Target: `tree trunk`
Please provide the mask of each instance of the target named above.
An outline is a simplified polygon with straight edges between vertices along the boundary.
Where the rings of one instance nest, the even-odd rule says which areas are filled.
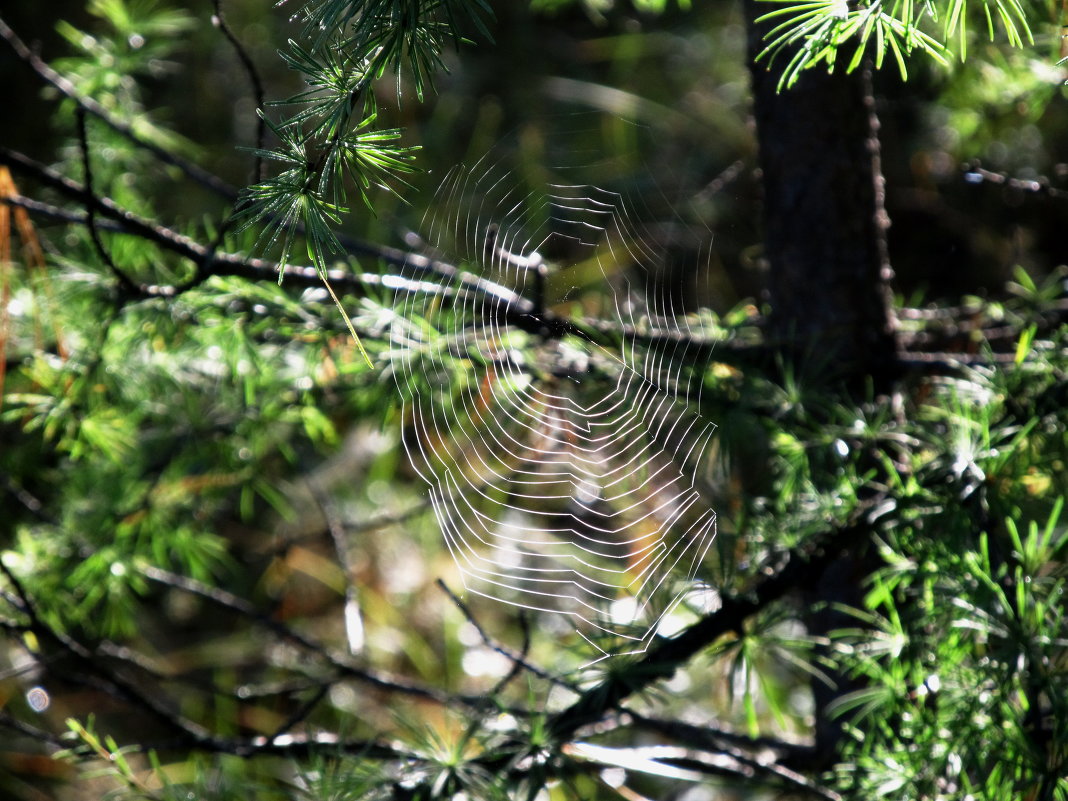
[[[753,61],[763,48],[762,27],[754,22],[768,7],[756,0],[745,0],[756,128],[763,188],[765,256],[769,267],[770,333],[773,348],[804,370],[804,377],[842,383],[852,393],[889,391],[898,369],[889,283],[892,275],[886,248],[887,218],[884,207],[877,120],[868,71],[818,68],[804,72],[793,88],[778,90],[780,61],[771,66]],[[867,540],[859,542],[816,576],[802,594],[810,635],[822,635],[857,622],[840,611],[839,605],[862,608],[865,577],[875,566]],[[836,687],[812,682],[816,710],[815,751],[805,769],[821,769],[834,763],[842,735],[842,723],[828,715],[828,706],[839,696],[859,687],[846,675],[831,675]]]
[[[885,234],[888,222],[884,209],[876,119],[868,74],[860,69],[848,75],[842,68],[830,73],[822,67],[806,71],[792,88],[778,92],[779,60],[768,70],[766,61],[753,61],[764,45],[755,18],[769,9],[755,0],[745,0],[756,127],[764,190],[765,256],[769,266],[770,334],[775,343],[796,361],[828,377],[856,385],[873,377],[877,389],[883,389],[893,377],[896,349],[890,306],[889,281],[892,275],[886,251]]]

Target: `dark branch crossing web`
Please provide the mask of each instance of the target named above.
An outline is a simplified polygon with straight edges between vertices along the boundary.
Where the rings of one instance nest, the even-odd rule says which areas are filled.
[[[390,317],[389,366],[405,399],[404,444],[412,466],[428,486],[436,518],[468,592],[531,610],[562,615],[603,654],[606,634],[629,651],[643,651],[668,612],[687,591],[716,532],[716,515],[700,493],[703,459],[716,426],[699,414],[701,385],[709,353],[687,343],[706,340],[672,280],[681,220],[648,219],[648,201],[569,180],[565,169],[534,189],[516,171],[484,163],[454,169],[442,183],[420,233],[433,255],[461,268],[448,292],[419,292],[427,273],[413,266],[399,290]],[[700,248],[687,250],[685,269],[699,270]]]

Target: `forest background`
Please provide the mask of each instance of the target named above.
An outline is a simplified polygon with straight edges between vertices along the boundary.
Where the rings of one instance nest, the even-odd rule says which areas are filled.
[[[469,43],[444,36],[440,65],[403,64],[360,88],[351,113],[377,112],[363,132],[403,131],[361,141],[382,159],[359,162],[340,224],[342,256],[306,215],[288,250],[289,273],[277,284],[285,207],[255,206],[284,167],[285,130],[260,126],[257,105],[276,126],[287,107],[264,105],[305,92],[309,76],[279,56],[291,38],[311,46],[297,6],[268,9],[249,1],[181,6],[96,0],[54,4],[45,16],[25,2],[4,7],[0,64],[11,110],[0,121],[3,404],[0,408],[0,623],[6,635],[0,686],[0,792],[10,798],[620,798],[1068,798],[1063,503],[1066,439],[1064,218],[1068,176],[1060,8],[1054,4],[946,3],[922,24],[947,50],[890,24],[854,64],[845,33],[835,74],[818,65],[787,88],[778,80],[790,49],[768,62],[754,17],[778,4],[448,4]],[[374,322],[393,300],[365,276],[404,272],[432,229],[459,223],[473,199],[434,194],[452,166],[507,159],[525,186],[578,153],[621,191],[685,208],[687,226],[660,228],[657,281],[699,358],[700,415],[719,426],[701,473],[702,491],[719,516],[718,535],[695,573],[707,591],[684,601],[645,652],[600,660],[589,642],[546,616],[465,594],[422,483],[408,467],[387,335]],[[460,360],[435,379],[461,394],[480,384],[485,365]],[[784,8],[833,25],[872,5],[798,4]],[[536,321],[540,332],[579,313],[560,300]],[[326,268],[358,334],[355,340],[319,278]],[[606,348],[635,335],[608,319]],[[887,13],[922,16],[926,7],[897,3]],[[834,54],[827,39],[807,51],[814,60]]]

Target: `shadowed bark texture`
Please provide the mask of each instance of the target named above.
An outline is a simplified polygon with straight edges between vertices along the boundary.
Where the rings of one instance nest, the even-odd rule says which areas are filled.
[[[763,188],[765,254],[769,268],[770,332],[773,346],[790,361],[803,367],[806,376],[842,383],[856,393],[890,391],[899,370],[889,283],[892,277],[886,244],[887,226],[878,131],[870,74],[861,68],[849,74],[840,67],[830,73],[822,67],[805,71],[795,85],[779,92],[779,68],[790,55],[772,64],[754,60],[763,49],[762,30],[756,19],[767,10],[766,3],[746,0],[753,102]],[[812,574],[801,595],[813,611],[806,620],[810,635],[821,636],[857,621],[835,610],[837,604],[863,609],[865,578],[876,565],[864,557],[870,534],[863,531],[839,557]],[[841,721],[829,714],[828,707],[843,694],[860,688],[855,679],[830,671],[833,688],[815,680],[811,683],[816,709],[815,748],[809,762],[823,770],[834,763],[843,732]]]
[[[806,71],[792,88],[778,92],[779,63],[751,62],[754,108],[764,192],[765,253],[770,273],[771,335],[803,363],[826,370],[828,376],[852,383],[870,376],[879,390],[893,377],[896,351],[890,307],[889,281],[892,273],[886,253],[885,234],[888,222],[883,205],[883,183],[879,162],[878,124],[868,76],[863,70],[827,72],[823,67]],[[768,9],[754,0],[746,0],[750,54],[754,59],[764,48],[756,18]]]

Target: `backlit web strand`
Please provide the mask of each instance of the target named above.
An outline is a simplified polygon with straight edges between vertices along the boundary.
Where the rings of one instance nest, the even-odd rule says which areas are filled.
[[[569,616],[580,632],[607,632],[631,641],[639,651],[697,570],[716,532],[716,516],[697,491],[697,470],[715,427],[694,411],[702,374],[682,336],[649,345],[634,334],[655,325],[685,334],[690,325],[648,269],[661,258],[632,221],[622,195],[582,184],[556,183],[539,192],[524,189],[512,173],[483,167],[455,170],[444,180],[424,227],[426,241],[446,258],[500,291],[487,292],[458,284],[448,296],[400,290],[391,329],[391,367],[405,397],[404,442],[412,466],[427,484],[439,526],[468,591],[523,608]],[[508,323],[512,293],[526,299],[537,314],[543,301],[563,308],[563,316],[598,316],[616,321],[626,334],[612,349],[583,336],[544,337]]]

